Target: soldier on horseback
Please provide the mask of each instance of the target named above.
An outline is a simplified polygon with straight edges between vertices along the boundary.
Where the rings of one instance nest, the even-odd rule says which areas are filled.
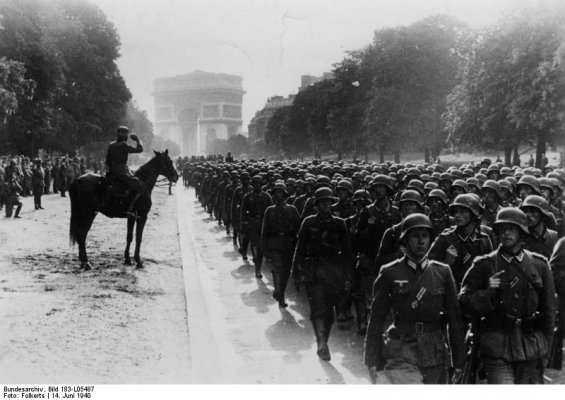
[[[136,218],[136,214],[133,210],[136,202],[145,190],[143,185],[139,179],[132,174],[127,165],[128,154],[133,153],[141,153],[143,150],[143,146],[139,138],[134,134],[130,135],[128,127],[120,126],[117,130],[117,140],[111,143],[108,148],[106,162],[108,169],[108,174],[124,184],[129,188],[134,191],[135,195],[126,213],[127,217]],[[136,147],[128,145],[127,141],[129,137],[137,143]]]

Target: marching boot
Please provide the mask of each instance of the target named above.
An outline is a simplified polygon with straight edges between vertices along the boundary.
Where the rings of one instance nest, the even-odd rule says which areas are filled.
[[[367,311],[365,301],[362,299],[354,301],[354,303],[357,317],[358,329],[357,335],[365,335],[367,328]]]
[[[325,318],[324,319],[324,324],[325,340],[327,345],[327,341],[328,342],[331,329],[332,326],[334,321],[333,319],[333,315],[332,315]]]
[[[284,296],[284,292],[285,292],[283,281],[282,274],[278,273],[273,273],[273,284],[275,289],[273,293],[273,298],[278,301],[279,307],[284,308],[285,308],[289,305],[285,302]]]
[[[327,339],[328,335],[326,331],[325,325],[325,320],[322,318],[317,318],[312,320],[317,342],[317,354],[319,358],[325,361],[330,361],[331,357],[327,343]]]

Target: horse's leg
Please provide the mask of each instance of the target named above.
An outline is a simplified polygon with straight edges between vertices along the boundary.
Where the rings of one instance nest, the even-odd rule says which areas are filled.
[[[130,247],[133,237],[133,230],[136,220],[135,218],[128,218],[127,221],[127,243],[126,248],[124,254],[125,260],[125,264],[127,265],[131,265],[132,263],[130,257]]]
[[[86,250],[86,238],[89,230],[96,215],[97,214],[93,212],[86,215],[83,214],[81,217],[79,229],[77,233],[77,238],[76,238],[79,249],[79,260],[81,264],[81,268],[85,270],[90,270],[91,266],[88,261]]]
[[[147,220],[147,216],[145,215],[137,221],[136,232],[136,246],[134,254],[134,259],[136,262],[136,268],[140,269],[144,267],[143,266],[140,257],[140,250],[142,239],[144,227]]]

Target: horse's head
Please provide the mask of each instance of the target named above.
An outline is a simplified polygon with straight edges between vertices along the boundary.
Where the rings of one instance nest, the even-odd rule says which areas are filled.
[[[169,181],[173,182],[177,182],[178,178],[178,172],[174,166],[173,162],[168,153],[168,149],[163,152],[154,151],[155,157],[158,161],[159,169],[159,174],[165,176]]]

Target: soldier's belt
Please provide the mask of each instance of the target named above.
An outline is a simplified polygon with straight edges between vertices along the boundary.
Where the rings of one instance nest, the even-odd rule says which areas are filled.
[[[493,330],[498,331],[509,332],[516,328],[520,328],[526,330],[538,329],[540,320],[538,312],[531,316],[523,318],[518,317],[506,314],[503,318],[495,318],[489,319],[486,325],[487,330]]]
[[[426,322],[420,321],[401,321],[395,320],[393,324],[395,328],[401,332],[406,334],[415,333],[418,335],[425,333],[434,332],[442,329],[440,321],[430,321]]]

